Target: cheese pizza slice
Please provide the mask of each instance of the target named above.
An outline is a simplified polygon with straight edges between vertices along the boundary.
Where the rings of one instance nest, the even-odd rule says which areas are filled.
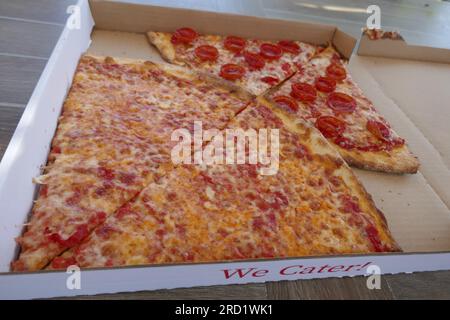
[[[266,154],[274,161],[236,164],[224,164],[182,165],[147,186],[139,195],[112,215],[79,245],[53,260],[49,268],[57,269],[76,264],[83,268],[94,267],[168,263],[199,262],[266,258],[293,257],[317,255],[392,252],[400,250],[389,231],[386,220],[351,170],[338,154],[316,129],[301,122],[294,122],[282,111],[271,106],[267,101],[260,99],[236,117],[227,129],[222,131],[222,141],[234,141],[233,132],[246,132],[248,140],[245,153],[250,155],[251,136],[258,136],[259,151],[266,142]],[[263,170],[270,167],[277,169],[269,173]],[[208,144],[203,151],[204,155],[209,153]],[[272,139],[272,134],[278,135],[278,139]]]
[[[347,69],[346,64],[336,51],[330,46],[317,55],[306,64],[292,77],[280,86],[266,95],[280,107],[288,111],[293,118],[304,120],[317,127],[327,139],[331,142],[341,155],[350,165],[365,169],[396,173],[414,173],[418,170],[419,162],[408,149],[403,138],[399,137],[386,120],[376,110],[372,103],[353,80]]]
[[[190,28],[181,28],[172,33],[167,33],[151,31],[147,33],[149,41],[158,49],[164,59],[172,63],[183,65],[198,69],[238,84],[255,95],[260,95],[270,88],[278,84],[293,74],[297,68],[310,59],[316,51],[316,46],[298,41],[283,40],[279,41],[267,41],[255,39],[246,39],[235,36],[202,35]]]
[[[43,175],[34,180],[41,185],[38,197],[33,207],[31,217],[22,236],[17,240],[21,247],[20,257],[11,265],[14,271],[36,270],[45,267],[55,256],[79,243],[97,226],[105,221],[107,217],[138,194],[144,187],[172,166],[171,151],[176,142],[171,139],[172,132],[178,128],[187,128],[192,132],[194,121],[204,121],[204,128],[222,128],[249,103],[251,96],[238,88],[176,66],[155,64],[150,62],[84,56],[80,60],[71,89],[66,99]]]

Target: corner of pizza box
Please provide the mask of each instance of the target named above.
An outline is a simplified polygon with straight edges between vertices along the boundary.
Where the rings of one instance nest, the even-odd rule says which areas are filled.
[[[363,33],[360,39],[357,54],[361,56],[366,56],[390,58],[422,61],[427,62],[446,63],[450,63],[450,49],[416,45],[408,43],[404,38],[394,39],[381,39],[371,40],[367,34]]]
[[[349,60],[355,48],[357,43],[357,39],[341,30],[338,28],[336,28],[331,41],[332,44],[339,53],[344,57]]]

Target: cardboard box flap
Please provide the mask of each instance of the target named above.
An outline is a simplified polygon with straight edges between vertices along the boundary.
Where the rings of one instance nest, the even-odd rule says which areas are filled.
[[[0,273],[9,270],[11,262],[17,253],[17,247],[14,239],[20,235],[26,222],[36,194],[36,186],[31,179],[40,175],[42,171],[42,165],[46,163],[51,141],[55,131],[61,108],[71,84],[74,73],[80,56],[90,45],[90,32],[95,24],[85,1],[79,1],[81,29],[71,28],[66,27],[60,37],[33,92],[0,164],[0,235],[2,239],[0,243]]]
[[[402,37],[394,39],[384,38],[373,40],[365,33],[363,33],[357,51],[358,55],[365,56],[370,56],[403,59],[432,62],[445,63],[450,63],[450,49],[438,48],[423,46],[408,44]]]
[[[341,55],[348,59],[350,59],[350,58],[355,47],[357,42],[357,40],[351,36],[339,29],[336,29],[336,30],[333,37],[332,42],[334,46],[339,52]]]
[[[388,98],[384,100],[373,101],[380,112],[387,117],[397,132],[406,138],[410,148],[419,159],[421,163],[420,171],[425,177],[428,183],[439,196],[449,209],[450,207],[450,191],[448,187],[448,181],[450,181],[450,131],[448,125],[450,121],[450,114],[447,101],[450,101],[450,93],[447,89],[450,78],[450,64],[427,63],[422,61],[401,60],[395,59],[354,56],[350,64],[352,74],[365,92],[369,94],[375,90],[381,90]],[[362,78],[360,70],[364,70],[371,77]],[[396,121],[397,118],[404,119],[402,122]]]
[[[414,73],[430,65],[429,63],[381,58],[353,56],[348,65],[353,78],[382,115],[386,118],[399,135],[405,138],[411,151],[418,157],[421,163],[420,172],[412,175],[395,175],[359,170],[354,170],[374,199],[379,209],[385,214],[391,230],[395,238],[405,252],[436,250],[449,250],[450,246],[450,192],[446,186],[450,180],[450,171],[442,159],[443,150],[438,145],[434,145],[424,129],[430,125],[425,119],[418,119],[422,109],[420,99],[416,97],[414,102],[414,96],[407,93],[413,91],[414,85],[422,87],[431,82],[431,73],[427,73],[427,77],[416,79],[408,76],[408,71]],[[435,92],[439,92],[441,97],[450,96],[445,89],[445,81],[435,85]],[[438,71],[437,64],[433,64],[435,76],[445,75],[448,68]],[[432,95],[434,91],[423,90],[421,94],[424,100]],[[434,125],[435,132],[441,131],[441,137],[446,133],[439,129],[444,127]],[[440,112],[442,118],[448,117],[445,112]],[[427,106],[425,108],[437,108],[437,106]]]
[[[232,34],[238,36],[250,38],[257,34],[260,39],[274,40],[293,39],[315,44],[325,44],[331,41],[336,31],[336,27],[327,25],[264,18],[223,13],[219,13],[178,8],[172,8],[122,3],[98,0],[91,0],[90,5],[97,29],[138,33],[142,33],[152,30],[169,32],[184,26],[192,27],[201,33],[228,35]],[[342,53],[348,52],[347,47]]]

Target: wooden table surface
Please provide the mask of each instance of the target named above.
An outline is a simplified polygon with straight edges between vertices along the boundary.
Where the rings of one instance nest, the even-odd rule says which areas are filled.
[[[67,17],[66,7],[76,1],[70,0],[0,0],[0,152],[2,156],[6,148],[31,94],[61,32]],[[369,290],[366,286],[366,279],[362,277],[335,279],[307,280],[259,284],[220,286],[91,296],[88,298],[129,299],[333,299],[450,299],[450,271],[396,275],[388,275],[382,276],[381,290]],[[227,0],[127,0],[133,2],[139,2],[181,7],[292,19],[298,19],[339,25],[343,30],[357,36],[366,19],[365,9],[369,3],[362,1],[332,1],[258,0]],[[381,18],[382,26],[393,27],[400,31],[409,41],[441,47],[450,47],[450,4],[438,1],[395,1],[371,0],[369,4],[378,4],[381,8]]]

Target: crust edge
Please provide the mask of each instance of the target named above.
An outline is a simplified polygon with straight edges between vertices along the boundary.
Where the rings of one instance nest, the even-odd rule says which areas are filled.
[[[146,34],[148,40],[152,45],[156,47],[159,53],[163,59],[170,63],[176,64],[182,66],[186,65],[185,63],[176,59],[175,49],[170,40],[170,33],[157,32],[153,31],[148,31]]]
[[[363,156],[362,156],[356,152],[350,150],[346,150],[335,145],[334,146],[339,152],[348,164],[356,168],[373,171],[397,174],[414,174],[418,172],[420,165],[419,159],[410,152],[406,145],[400,148],[393,153],[389,155],[383,152],[365,152]],[[364,159],[366,158],[372,158],[370,159]]]

